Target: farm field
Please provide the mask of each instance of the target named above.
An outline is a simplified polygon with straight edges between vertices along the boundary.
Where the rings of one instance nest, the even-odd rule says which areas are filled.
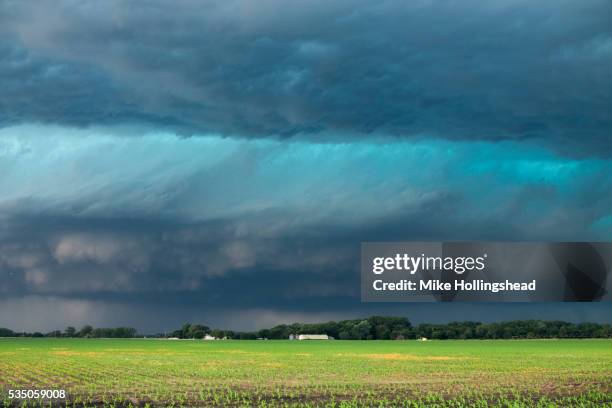
[[[0,389],[3,406],[104,406],[108,407],[141,406],[313,407],[404,406],[462,407],[467,406],[541,407],[564,406],[612,406],[612,340],[457,340],[420,342],[414,341],[179,341],[144,339],[0,339]],[[66,389],[67,400],[45,401],[8,399],[8,390]]]

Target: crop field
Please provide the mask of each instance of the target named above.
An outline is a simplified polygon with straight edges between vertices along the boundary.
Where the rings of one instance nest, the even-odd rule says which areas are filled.
[[[221,341],[130,339],[1,339],[0,344],[0,386],[2,406],[102,406],[111,407],[138,406],[315,407],[402,406],[409,407],[428,406],[445,407],[598,406],[612,406],[612,340],[585,340],[401,341]],[[66,390],[66,400],[9,399],[9,390]]]

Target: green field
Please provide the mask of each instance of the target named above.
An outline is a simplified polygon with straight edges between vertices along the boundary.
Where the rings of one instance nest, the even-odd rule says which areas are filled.
[[[262,407],[307,406],[347,407],[360,406],[427,406],[450,407],[473,406],[612,406],[612,340],[584,340],[402,341],[203,341],[80,339],[1,339],[0,344],[0,385],[4,406],[36,406],[39,401],[9,400],[7,390],[26,389],[66,389],[68,400],[40,402],[45,406],[219,406],[258,406]]]

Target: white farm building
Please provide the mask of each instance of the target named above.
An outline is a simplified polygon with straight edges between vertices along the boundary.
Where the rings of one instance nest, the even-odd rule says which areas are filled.
[[[323,334],[301,334],[297,336],[298,341],[299,340],[328,340],[331,338],[327,335]]]

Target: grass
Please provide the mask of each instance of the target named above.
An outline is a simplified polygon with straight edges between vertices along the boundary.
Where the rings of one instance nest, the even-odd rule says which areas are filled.
[[[584,340],[404,341],[197,341],[82,339],[2,339],[0,343],[0,400],[4,406],[174,406],[283,407],[434,406],[438,407],[493,406],[513,407],[534,406],[545,407],[564,406],[612,406],[612,340]],[[59,401],[9,400],[8,389],[66,389],[69,399]]]

